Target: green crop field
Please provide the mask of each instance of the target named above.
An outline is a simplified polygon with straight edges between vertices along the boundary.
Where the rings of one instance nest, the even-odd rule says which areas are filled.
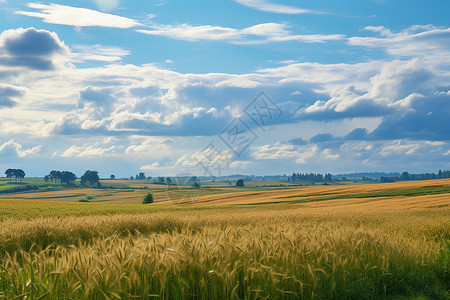
[[[99,202],[81,203],[77,201],[45,201],[35,198],[37,193],[9,194],[20,198],[0,199],[0,299],[450,299],[450,200],[447,180],[428,183],[342,187],[316,187],[301,189],[264,190],[260,187],[250,187],[237,194],[235,188],[228,191],[234,205],[174,205],[169,201],[146,205],[135,203]],[[99,190],[98,198],[125,196],[122,185],[116,189]],[[162,197],[165,188],[157,186],[133,190],[130,195],[155,191]],[[269,199],[285,199],[282,203],[263,204],[257,200],[266,194]],[[208,199],[222,199],[228,195],[222,191],[204,196]],[[244,205],[253,197],[258,205]],[[184,186],[180,197],[191,191]],[[307,204],[295,201],[309,198]],[[69,195],[70,190],[58,191]],[[42,195],[57,193],[45,191]]]

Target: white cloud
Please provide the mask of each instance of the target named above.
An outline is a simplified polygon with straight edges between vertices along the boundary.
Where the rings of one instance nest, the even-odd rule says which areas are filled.
[[[278,142],[273,145],[269,145],[269,144],[257,147],[252,147],[252,154],[254,158],[258,160],[275,159],[285,159],[294,158],[298,156],[298,147],[288,144],[282,144]]]
[[[187,24],[183,24],[179,25],[167,25],[151,26],[155,29],[151,30],[137,30],[138,32],[150,35],[156,35],[163,36],[171,38],[191,41],[204,40],[235,40],[240,38],[239,30],[231,28],[216,26],[207,25],[199,26],[194,26]]]
[[[154,170],[158,170],[160,167],[159,162],[156,162],[151,164],[145,165],[140,167],[140,170],[149,170],[153,171]]]
[[[105,157],[110,157],[117,156],[124,147],[118,145],[114,145],[115,140],[112,138],[105,138],[100,141],[93,143],[86,143],[80,146],[74,145],[70,147],[61,153],[57,151],[53,153],[53,156],[66,157],[82,157],[86,158]],[[110,143],[110,146],[106,145]]]
[[[153,35],[164,36],[169,38],[190,41],[199,41],[203,40],[216,41],[223,41],[238,44],[257,44],[273,42],[297,41],[307,43],[321,43],[329,41],[343,40],[345,36],[340,34],[324,35],[317,34],[313,35],[292,35],[287,29],[287,25],[278,23],[262,23],[242,29],[238,29],[226,27],[208,25],[194,26],[189,24],[173,25],[153,25],[151,30],[135,30],[138,32],[149,35]]]
[[[143,155],[147,156],[150,154],[154,155],[158,152],[158,155],[167,155],[171,148],[171,144],[173,144],[175,140],[168,138],[152,137],[148,137],[138,144],[132,145],[126,148],[125,153],[128,155]]]
[[[70,53],[69,48],[61,41],[56,33],[45,30],[38,30],[32,27],[26,29],[22,28],[5,30],[0,36],[0,64],[9,67],[10,69],[21,68],[26,68],[44,71],[53,70],[57,68],[62,68],[64,64],[67,60]]]
[[[241,34],[254,35],[272,37],[284,36],[289,35],[289,33],[286,29],[286,25],[285,24],[273,23],[262,23],[264,24],[259,24],[243,29],[239,32],[243,33]]]
[[[271,145],[267,144],[262,146],[252,147],[252,155],[254,159],[259,160],[284,160],[293,161],[297,164],[303,164],[307,163],[309,159],[315,157],[320,152],[318,146],[310,144],[311,145],[299,146],[278,142],[274,143],[276,144]],[[325,148],[324,159],[335,159],[335,157],[331,157]]]
[[[330,41],[337,41],[345,39],[345,35],[339,34],[324,35],[318,34],[313,34],[311,35],[296,35],[276,36],[269,39],[269,40],[273,42],[277,42],[296,41],[307,43],[324,43]]]
[[[62,153],[55,152],[54,156],[69,157],[107,157],[114,156],[116,148],[117,147],[113,146],[106,148],[99,147],[93,146],[72,146],[66,150]]]
[[[262,11],[267,12],[282,14],[304,14],[319,13],[313,11],[296,7],[291,6],[272,3],[266,0],[233,0],[236,2],[251,8]]]
[[[100,10],[107,11],[112,10],[118,7],[120,3],[120,1],[118,0],[95,0],[96,3]]]
[[[353,37],[349,38],[349,44],[355,46],[363,46],[371,48],[381,48],[386,50],[389,54],[397,56],[419,57],[435,55],[448,56],[450,52],[450,28],[439,28],[432,25],[414,25],[397,33],[394,33],[390,30],[382,26],[375,27],[373,26],[369,26],[365,28],[366,30],[379,33],[381,37]]]
[[[120,61],[123,57],[131,54],[131,51],[122,49],[118,47],[112,46],[106,46],[97,44],[95,45],[75,45],[71,47],[77,52],[72,51],[71,55],[72,59],[72,62],[99,61],[110,62]]]
[[[36,146],[32,148],[26,149],[22,149],[22,145],[18,143],[13,140],[9,140],[9,141],[0,146],[0,157],[22,157],[20,158],[27,157],[31,157],[41,152],[42,145]]]
[[[16,105],[18,105],[17,104],[16,100],[24,95],[26,90],[22,87],[18,87],[13,85],[5,84],[0,83],[0,109],[3,107],[12,107]]]
[[[44,22],[52,24],[68,25],[73,26],[82,27],[97,26],[101,27],[124,28],[129,28],[138,26],[142,26],[138,21],[121,16],[103,13],[95,10],[56,4],[48,4],[50,5],[35,3],[29,3],[27,7],[39,10],[39,12],[23,11],[17,11],[14,13],[31,17],[42,18]]]

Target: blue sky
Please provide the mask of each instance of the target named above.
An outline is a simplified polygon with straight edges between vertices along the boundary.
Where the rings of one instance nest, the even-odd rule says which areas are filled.
[[[179,1],[169,0],[145,1],[96,0],[60,1],[22,1],[0,0],[0,168],[23,168],[30,176],[41,176],[53,169],[71,170],[80,175],[87,169],[97,169],[104,178],[114,173],[117,177],[127,177],[141,171],[152,176],[186,173],[218,175],[237,174],[279,174],[297,172],[408,171],[423,172],[450,169],[450,32],[448,16],[450,1],[402,1],[380,0],[336,1],[228,0]],[[269,108],[262,117],[253,113]]]

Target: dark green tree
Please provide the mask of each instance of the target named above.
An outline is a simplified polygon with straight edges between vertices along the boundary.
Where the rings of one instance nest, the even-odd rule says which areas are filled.
[[[244,180],[242,179],[238,179],[236,182],[236,187],[244,187]]]
[[[99,180],[98,171],[94,171],[88,170],[80,177],[81,181],[81,184],[84,185],[88,182],[91,186],[92,185],[96,183],[100,181]]]
[[[61,184],[65,183],[69,184],[73,184],[75,181],[77,177],[76,176],[74,173],[67,171],[62,171],[61,174],[60,181],[61,179]]]
[[[14,169],[8,169],[5,171],[5,175],[8,176],[6,177],[10,179],[10,183],[11,181],[11,180],[14,175]]]
[[[144,198],[142,203],[145,204],[155,203],[154,202],[153,194],[152,193],[148,193]]]
[[[403,172],[401,176],[400,177],[401,180],[410,180],[411,178],[410,174],[407,172]]]
[[[20,179],[20,182],[22,182],[22,180],[25,176],[26,175],[24,171],[21,169],[16,169],[14,173],[14,175],[15,177]]]
[[[50,179],[51,177],[52,182],[55,181],[53,182],[57,183],[57,179],[61,179],[61,173],[60,171],[52,170],[49,174]]]

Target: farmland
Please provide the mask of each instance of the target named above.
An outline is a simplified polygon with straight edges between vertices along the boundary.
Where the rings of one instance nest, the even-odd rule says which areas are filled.
[[[173,187],[173,191],[162,186],[139,183],[116,182],[114,187],[102,181],[103,189],[82,188],[55,190],[41,187],[37,190],[3,195],[0,204],[0,298],[55,299],[128,299],[132,298],[179,299],[252,299],[273,298],[300,299],[372,299],[385,298],[448,299],[450,286],[450,179],[415,182],[364,185],[290,186],[272,187],[256,185],[239,189],[225,185],[207,186],[200,192],[187,187]],[[156,203],[151,205],[139,204],[147,192],[154,193]],[[78,202],[91,196],[88,202]]]

